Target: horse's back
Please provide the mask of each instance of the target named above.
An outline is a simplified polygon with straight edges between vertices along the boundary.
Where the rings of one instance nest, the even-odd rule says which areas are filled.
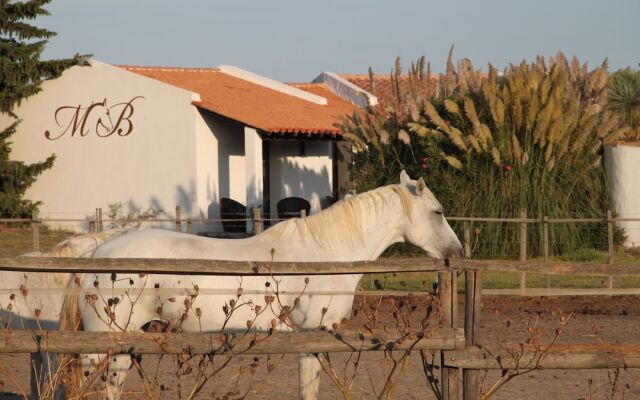
[[[159,229],[150,229],[141,231],[130,232],[105,242],[96,249],[93,254],[93,258],[208,258],[231,259],[238,258],[238,249],[250,247],[246,239],[216,239]]]

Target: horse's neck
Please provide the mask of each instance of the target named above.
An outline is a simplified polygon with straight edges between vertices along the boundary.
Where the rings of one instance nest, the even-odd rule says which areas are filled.
[[[407,217],[403,209],[402,201],[398,196],[394,195],[386,199],[383,212],[369,212],[369,215],[363,218],[363,235],[364,239],[363,254],[367,256],[367,260],[375,260],[392,244],[404,241],[404,227]]]
[[[401,199],[397,195],[387,192],[386,197],[375,206],[365,200],[361,199],[356,203],[360,217],[357,225],[361,232],[353,232],[358,237],[357,242],[350,245],[346,244],[349,240],[345,237],[338,241],[343,243],[336,246],[323,245],[314,239],[312,232],[306,232],[306,237],[301,237],[300,230],[293,219],[288,221],[287,229],[280,228],[283,234],[275,235],[267,231],[250,239],[259,247],[271,246],[275,249],[299,247],[313,256],[314,261],[339,261],[376,260],[384,250],[394,243],[403,241],[406,218]],[[354,227],[344,226],[340,232],[335,232],[336,237],[340,237]],[[356,224],[354,221],[340,221],[345,224]],[[304,256],[293,257],[301,260],[307,257]],[[332,212],[330,209],[324,212]],[[373,195],[370,199],[374,199]]]

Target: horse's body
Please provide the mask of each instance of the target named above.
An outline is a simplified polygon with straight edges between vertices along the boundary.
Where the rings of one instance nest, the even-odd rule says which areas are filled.
[[[63,311],[67,297],[64,290],[72,284],[74,276],[69,273],[47,273],[4,271],[0,271],[0,328],[9,329],[58,330],[62,324],[69,322],[65,316]],[[112,237],[122,234],[124,231],[112,231],[79,236],[66,240],[57,245],[48,253],[34,252],[22,255],[28,257],[90,257],[94,249],[101,243]],[[31,353],[31,399],[40,399],[47,390],[51,390],[58,385],[52,379],[52,372],[56,372],[57,366],[56,354],[44,353]],[[56,398],[65,398],[58,387]]]
[[[425,249],[431,256],[440,258],[461,252],[461,244],[442,215],[441,206],[421,181],[411,181],[403,174],[400,185],[388,186],[356,196],[351,196],[320,213],[301,219],[287,220],[251,238],[230,240],[212,239],[159,230],[149,230],[123,235],[98,247],[94,253],[95,258],[187,258],[293,262],[374,260],[392,243],[408,241]],[[185,320],[185,304],[181,301],[166,301],[183,291],[170,295],[166,291],[141,295],[132,305],[133,297],[116,294],[118,305],[107,311],[102,303],[91,304],[87,298],[80,300],[84,330],[100,331],[115,330],[136,331],[152,320],[171,324],[180,320],[178,326],[185,331],[214,331],[222,329],[225,319],[224,307],[234,295],[230,294],[201,294],[193,299],[192,310],[201,309],[201,317],[190,311]],[[350,315],[354,294],[324,295],[317,292],[334,291],[354,292],[362,275],[311,276],[307,284],[304,276],[285,276],[278,279],[278,292],[301,293],[299,303],[294,306],[295,294],[279,296],[281,305],[291,307],[292,311],[287,321],[278,320],[279,307],[272,312],[263,312],[252,325],[252,329],[267,330],[274,319],[278,321],[275,329],[281,330],[318,328],[321,324],[329,327]],[[84,282],[86,288],[99,287],[104,298],[110,298],[109,288],[194,288],[228,289],[233,294],[241,286],[247,293],[258,290],[276,291],[274,277],[199,276],[118,274],[86,274]],[[256,318],[255,305],[266,310],[265,295],[242,294],[238,302],[252,301],[253,305],[236,308],[224,328],[234,330],[247,330],[247,321]],[[130,355],[120,355],[110,359],[107,377],[107,394],[110,399],[118,398],[126,374],[131,365]],[[318,390],[320,367],[315,360],[302,356],[300,362],[300,393],[303,398],[315,398]]]

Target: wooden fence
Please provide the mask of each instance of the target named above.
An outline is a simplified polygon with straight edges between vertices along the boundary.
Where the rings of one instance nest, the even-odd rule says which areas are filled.
[[[518,258],[521,262],[527,259],[527,234],[528,226],[532,224],[541,224],[543,229],[542,254],[545,262],[549,262],[549,250],[550,246],[549,233],[550,224],[565,223],[601,223],[607,227],[607,264],[613,264],[614,258],[614,227],[617,222],[640,222],[640,218],[628,218],[614,217],[609,209],[602,218],[552,218],[545,216],[538,218],[528,218],[525,210],[521,210],[518,218],[493,217],[447,216],[448,221],[463,221],[463,240],[466,258],[471,258],[471,245],[470,222],[510,223],[519,225],[519,253]],[[193,233],[193,223],[218,223],[226,221],[251,223],[254,232],[262,232],[265,222],[277,222],[283,220],[263,215],[261,208],[253,208],[244,219],[204,218],[182,217],[182,211],[180,206],[175,206],[175,218],[154,218],[134,219],[127,222],[134,223],[171,223],[175,225],[175,231]],[[39,251],[39,227],[40,223],[61,222],[67,222],[88,223],[88,232],[103,231],[105,223],[113,223],[119,220],[104,218],[102,208],[96,208],[92,219],[40,219],[37,211],[34,211],[31,218],[0,218],[0,223],[16,223],[31,224],[33,232],[33,245],[34,251]],[[526,279],[523,273],[521,281],[521,287],[526,286]],[[300,216],[305,217],[305,210],[301,210]]]
[[[0,353],[47,351],[62,353],[118,353],[122,354],[151,353],[178,354],[188,351],[194,354],[254,354],[408,350],[427,349],[440,351],[442,400],[459,399],[461,392],[466,400],[481,397],[480,372],[487,369],[560,368],[584,369],[605,368],[640,368],[640,345],[615,343],[556,345],[542,352],[537,347],[518,344],[506,344],[498,346],[478,346],[477,340],[481,309],[481,272],[489,270],[532,272],[558,274],[576,273],[603,276],[640,276],[640,266],[617,266],[605,264],[586,265],[559,262],[537,263],[523,261],[453,260],[415,259],[388,259],[366,262],[330,263],[290,263],[238,262],[207,260],[159,259],[90,259],[13,257],[0,259],[0,270],[54,272],[111,272],[193,274],[252,276],[261,275],[312,275],[387,272],[437,272],[439,277],[439,297],[441,313],[441,326],[429,332],[422,332],[409,337],[401,332],[388,330],[366,333],[349,330],[328,330],[274,333],[264,340],[227,333],[130,333],[99,332],[6,331],[0,335]],[[457,294],[457,276],[463,271],[465,276],[464,330],[458,329]],[[267,333],[256,333],[264,337]]]
[[[447,216],[448,221],[463,221],[463,236],[466,247],[466,253],[471,255],[469,222],[518,223],[520,230],[519,241],[520,245],[519,260],[527,260],[527,230],[529,224],[541,224],[543,228],[543,255],[546,262],[548,260],[549,252],[549,224],[564,223],[601,223],[607,226],[608,240],[608,263],[613,263],[613,243],[614,227],[617,222],[640,222],[640,218],[628,218],[614,217],[610,209],[600,218],[552,218],[548,216],[542,216],[538,218],[527,217],[526,210],[522,209],[518,218],[497,217]],[[251,222],[256,232],[262,230],[264,222],[277,222],[283,219],[263,215],[262,208],[252,208],[244,219],[209,218],[182,217],[182,211],[180,206],[175,206],[175,218],[148,218],[127,220],[133,223],[175,223],[175,231],[193,233],[193,223],[214,223],[226,221],[245,222]],[[89,232],[102,231],[105,223],[119,222],[117,220],[104,218],[102,208],[96,208],[93,217],[88,219],[68,218],[55,218],[39,219],[37,210],[33,212],[31,218],[0,218],[0,223],[30,223],[36,226],[41,223],[56,222],[70,222],[87,223]],[[300,216],[305,217],[305,210],[300,210]],[[34,239],[34,249],[36,243]]]

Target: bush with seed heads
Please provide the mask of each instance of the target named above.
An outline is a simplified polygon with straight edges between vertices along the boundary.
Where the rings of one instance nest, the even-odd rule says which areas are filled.
[[[628,129],[620,127],[619,119],[606,107],[608,74],[606,61],[600,66],[591,70],[574,58],[570,63],[561,52],[556,57],[546,60],[539,56],[535,62],[511,65],[500,73],[490,65],[486,74],[476,70],[468,59],[461,60],[456,68],[449,55],[447,73],[436,80],[423,71],[424,59],[411,66],[408,75],[402,75],[399,62],[390,78],[396,88],[394,97],[369,110],[345,119],[341,127],[345,136],[357,149],[352,174],[353,185],[360,191],[397,181],[400,170],[405,169],[413,177],[423,177],[451,215],[516,217],[521,209],[526,209],[530,217],[581,215],[587,217],[602,217],[610,203],[601,156],[603,143],[624,137]],[[584,225],[558,224],[551,231],[552,252],[560,253],[584,247],[596,247],[606,242],[606,230]],[[519,254],[518,230],[511,225],[490,224],[483,228],[476,255],[494,257]],[[529,253],[540,254],[541,229],[530,232]],[[401,91],[400,80],[408,81],[408,89]]]

